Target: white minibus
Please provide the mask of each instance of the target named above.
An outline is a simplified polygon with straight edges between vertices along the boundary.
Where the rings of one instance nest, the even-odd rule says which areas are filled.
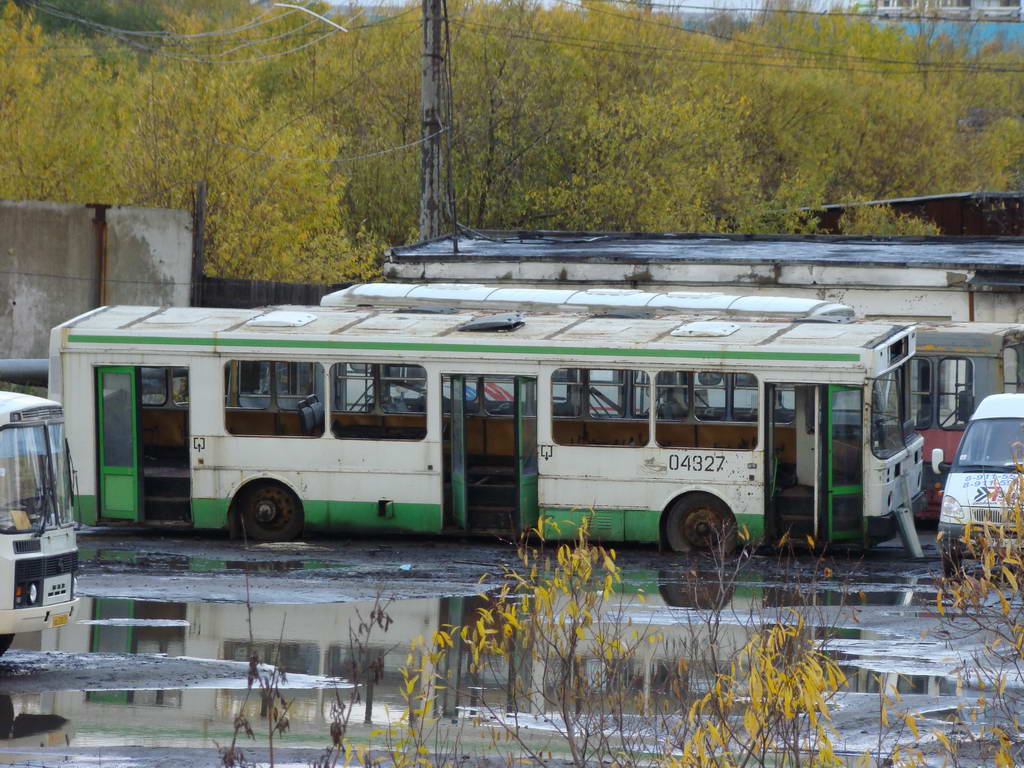
[[[65,439],[63,411],[59,403],[30,395],[0,391],[0,565],[0,654],[6,652],[17,634],[67,625],[76,608],[75,581],[78,558],[72,511],[72,488],[69,456]]]
[[[952,461],[947,466],[942,448],[932,450],[931,461],[933,472],[949,469],[942,499],[939,529],[941,534],[940,547],[946,572],[957,566],[963,553],[965,528],[968,524],[1001,526],[1013,520],[1013,507],[1019,503],[1020,469],[1024,461],[1024,394],[1009,393],[986,396],[971,416]]]

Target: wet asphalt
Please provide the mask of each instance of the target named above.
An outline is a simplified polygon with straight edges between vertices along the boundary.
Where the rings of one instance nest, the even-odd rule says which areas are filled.
[[[249,689],[251,652],[287,676],[280,685],[289,707],[289,729],[276,737],[276,764],[307,765],[329,745],[332,708],[340,701],[352,706],[350,734],[365,735],[392,722],[402,710],[401,673],[412,639],[471,619],[488,584],[518,561],[513,543],[477,540],[340,538],[281,544],[252,544],[191,534],[87,528],[80,533],[79,609],[69,627],[20,637],[0,662],[0,764],[132,766],[219,765],[218,750],[232,743],[239,716],[248,717],[259,737],[238,742],[254,761],[267,759],[260,697]],[[866,553],[758,553],[720,563],[711,558],[662,553],[652,548],[619,548],[624,593],[644,596],[629,607],[629,620],[660,626],[678,625],[718,610],[724,624],[743,629],[769,616],[801,614],[809,625],[829,628],[828,652],[839,662],[849,681],[835,703],[835,725],[851,754],[874,746],[879,690],[900,691],[900,706],[940,726],[948,709],[970,704],[955,678],[977,639],[951,636],[934,611],[939,565],[933,533],[921,532],[925,558],[908,559],[897,539]],[[373,688],[353,689],[346,676],[355,653],[374,653],[382,673]],[[378,607],[388,613],[388,627],[353,637]],[[454,695],[449,707],[455,718],[471,703]]]

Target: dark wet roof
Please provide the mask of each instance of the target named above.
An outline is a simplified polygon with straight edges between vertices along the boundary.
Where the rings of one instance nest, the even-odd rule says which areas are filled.
[[[682,261],[692,263],[801,263],[831,265],[875,265],[984,270],[988,272],[1024,272],[1024,237],[909,237],[875,238],[848,236],[713,235],[709,234],[610,233],[484,230],[465,232],[459,236],[457,253],[450,236],[391,249],[390,260],[396,263],[414,263],[428,261],[478,261],[515,262],[519,261],[661,263]]]
[[[878,205],[891,205],[923,203],[948,200],[975,200],[980,201],[1018,199],[1024,198],[1024,194],[1018,192],[996,191],[982,191],[978,192],[963,192],[892,198],[844,203],[825,204],[820,206],[803,208],[800,210],[818,210],[845,209],[851,207]]]

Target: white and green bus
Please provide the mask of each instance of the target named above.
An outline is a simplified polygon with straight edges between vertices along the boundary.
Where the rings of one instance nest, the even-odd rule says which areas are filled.
[[[921,496],[921,439],[909,428],[905,378],[915,344],[914,327],[853,321],[849,308],[816,300],[608,290],[573,291],[378,284],[356,286],[325,296],[320,306],[255,309],[104,307],[69,321],[52,332],[50,389],[67,407],[69,440],[79,468],[78,510],[84,523],[125,523],[223,530],[263,540],[293,539],[308,532],[514,535],[550,518],[566,537],[583,518],[603,541],[655,542],[677,551],[707,547],[738,529],[772,542],[785,533],[866,547],[895,533],[895,512]]]
[[[63,411],[59,403],[30,395],[0,391],[0,654],[6,652],[17,634],[67,625],[78,604],[75,587],[78,558],[73,520],[70,464],[64,433]]]

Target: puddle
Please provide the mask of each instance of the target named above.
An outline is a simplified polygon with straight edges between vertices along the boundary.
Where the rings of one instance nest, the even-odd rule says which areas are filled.
[[[108,565],[120,564],[128,567],[154,569],[167,573],[202,573],[219,572],[282,573],[301,571],[317,571],[349,568],[349,564],[319,559],[226,560],[203,557],[161,553],[141,553],[124,550],[81,547],[79,553],[81,562]]]
[[[14,712],[60,718],[61,723],[37,738],[78,747],[212,747],[230,742],[237,716],[244,715],[255,724],[261,720],[260,696],[246,690],[247,663],[252,653],[285,671],[284,697],[291,702],[289,730],[279,741],[288,746],[321,747],[328,745],[332,712],[340,701],[349,713],[351,733],[367,735],[395,722],[405,707],[403,674],[412,641],[446,626],[473,622],[485,597],[439,597],[398,600],[386,606],[392,622],[386,634],[376,630],[366,642],[353,642],[350,630],[370,620],[371,601],[247,605],[237,602],[183,602],[82,597],[79,621],[61,630],[19,637],[7,662],[23,665],[26,674],[0,681],[0,692],[7,692]],[[724,588],[715,581],[694,582],[654,571],[630,573],[622,597],[634,601],[623,618],[658,627],[669,642],[660,656],[633,660],[616,681],[592,681],[593,694],[622,689],[653,700],[668,696],[680,658],[706,650],[708,638],[704,619],[712,608],[723,608],[716,641],[723,650],[742,647],[757,624],[752,617],[791,616],[793,606],[838,612],[852,603],[862,608],[918,606],[935,594],[932,585],[876,583],[851,593],[833,584],[817,591],[791,584],[745,582]],[[825,640],[849,678],[848,693],[877,693],[880,689],[940,697],[956,695],[955,683],[940,669],[916,669],[923,656],[934,656],[938,644],[916,643],[889,631],[824,625],[814,635]],[[471,672],[470,653],[459,644],[433,671],[450,683],[439,694],[432,711],[444,728],[457,724],[470,712],[486,720],[506,716],[507,711],[543,711],[543,697],[523,698],[522,679],[539,675],[528,684],[543,690],[544,669],[533,669],[523,656],[496,662],[484,674]],[[188,571],[233,567],[226,561],[160,557],[161,569],[172,560]],[[314,560],[284,560],[266,564],[280,570],[308,571],[342,565]],[[354,664],[375,670],[374,683],[351,688],[328,682],[351,679]],[[115,551],[92,550],[93,562],[140,564]],[[690,691],[705,690],[711,681],[695,662]],[[75,674],[63,678],[58,663],[65,663]],[[295,580],[288,588],[301,592],[305,583]],[[205,671],[217,663],[216,675]]]

